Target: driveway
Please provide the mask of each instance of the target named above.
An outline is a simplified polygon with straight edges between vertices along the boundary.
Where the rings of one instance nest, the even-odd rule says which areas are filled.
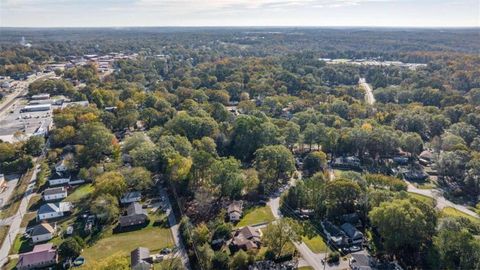
[[[466,214],[479,218],[480,218],[480,216],[463,205],[456,204],[446,199],[443,195],[441,190],[437,189],[419,189],[414,186],[414,185],[407,181],[406,182],[408,186],[408,192],[410,192],[426,196],[432,198],[436,199],[437,203],[436,207],[440,210],[444,209],[446,207],[451,207]]]
[[[365,78],[360,78],[359,80],[359,84],[365,91],[365,100],[368,104],[372,105],[375,103],[375,99],[373,93],[373,91],[369,84],[367,83]]]

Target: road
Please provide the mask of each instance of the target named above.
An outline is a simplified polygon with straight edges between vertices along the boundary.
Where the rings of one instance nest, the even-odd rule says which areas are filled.
[[[466,214],[479,218],[480,218],[480,216],[466,207],[462,205],[456,204],[446,199],[443,195],[441,190],[435,189],[419,189],[407,181],[406,180],[408,187],[408,192],[410,192],[426,196],[432,198],[436,199],[437,203],[436,207],[441,210],[442,209],[446,207],[451,207]]]
[[[367,83],[365,78],[360,78],[359,80],[359,84],[365,91],[365,100],[368,104],[372,105],[375,103],[375,99],[373,93],[373,91],[369,84]]]
[[[12,218],[11,216],[10,227],[8,233],[5,239],[0,248],[0,266],[3,266],[7,261],[8,255],[16,236],[20,231],[20,227],[23,217],[27,210],[28,205],[31,198],[35,194],[32,189],[27,189],[23,197],[18,210],[16,214]],[[29,181],[29,184],[35,184],[37,178],[37,174],[39,171],[39,167],[37,164]]]
[[[182,240],[179,228],[179,224],[177,222],[173,211],[171,203],[168,196],[163,188],[160,188],[160,194],[161,198],[164,198],[166,203],[166,209],[165,211],[168,216],[168,220],[170,225],[171,232],[180,257],[184,266],[185,269],[191,269],[190,266],[188,255]]]

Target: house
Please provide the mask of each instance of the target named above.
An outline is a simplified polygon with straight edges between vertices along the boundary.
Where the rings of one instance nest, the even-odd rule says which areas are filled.
[[[231,243],[231,246],[236,250],[242,249],[246,251],[253,249],[259,249],[261,245],[261,234],[260,230],[254,228],[249,226],[245,226],[237,230],[234,234],[233,239]]]
[[[129,192],[125,193],[123,197],[120,200],[121,203],[123,204],[127,204],[135,202],[139,202],[141,199],[141,192],[137,191],[133,191],[135,192]]]
[[[69,202],[62,202],[58,203],[48,203],[41,206],[37,212],[37,219],[40,220],[44,220],[56,218],[61,217],[72,211],[73,205]]]
[[[321,223],[323,230],[328,240],[328,241],[336,246],[343,246],[346,242],[346,237],[345,233],[336,226],[330,222],[329,221],[325,221]]]
[[[125,227],[143,224],[148,220],[148,216],[146,212],[142,207],[142,205],[136,202],[130,204],[127,208],[127,214],[119,218],[119,222],[121,227]]]
[[[54,266],[58,261],[58,255],[56,249],[53,248],[53,244],[49,243],[34,246],[33,250],[29,252],[25,253],[19,254],[19,259],[16,268],[19,270],[25,270],[32,269],[45,268],[49,266]]]
[[[422,171],[418,170],[410,170],[403,173],[404,178],[410,181],[424,181],[428,179],[429,175],[426,173]]]
[[[130,257],[131,255],[131,269],[134,270],[147,270],[152,269],[152,265],[153,261],[151,257],[150,256],[150,252],[148,248],[143,247],[139,247],[131,251]]]
[[[67,184],[69,183],[71,179],[71,175],[69,173],[65,172],[57,172],[55,171],[52,175],[48,181],[50,186],[61,185]]]
[[[351,224],[349,223],[343,223],[345,224],[341,225],[341,229],[345,232],[349,239],[349,243],[353,244],[354,245],[360,245],[362,244],[364,239],[364,235]]]
[[[69,171],[70,167],[70,163],[73,162],[73,154],[69,153],[71,154],[64,155],[60,161],[56,163],[55,167],[55,171],[59,173],[65,173]]]
[[[62,186],[62,187],[49,188],[44,191],[43,194],[43,199],[46,201],[50,201],[59,200],[67,197],[67,192],[66,188]]]
[[[33,243],[35,244],[40,242],[44,242],[49,240],[53,238],[55,234],[56,229],[56,225],[52,226],[48,223],[42,223],[40,224],[35,226],[31,229],[29,234]]]
[[[241,201],[233,201],[228,207],[227,212],[229,219],[232,222],[238,222],[243,214],[243,202]]]
[[[360,170],[361,170],[361,164],[359,158],[358,158],[354,156],[349,156],[347,157],[342,157],[336,158],[333,162],[332,166],[335,168],[345,169]]]
[[[419,161],[421,165],[427,166],[432,163],[433,159],[433,153],[431,151],[427,150],[423,151],[422,151],[419,156]]]

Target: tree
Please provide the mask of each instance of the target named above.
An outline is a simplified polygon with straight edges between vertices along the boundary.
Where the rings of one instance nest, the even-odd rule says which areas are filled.
[[[297,124],[293,122],[289,121],[286,125],[282,132],[282,133],[285,137],[285,142],[289,149],[293,149],[294,145],[299,141],[300,135],[300,126]]]
[[[434,245],[440,255],[440,261],[443,269],[480,269],[480,242],[466,229],[462,228],[456,221],[454,225],[442,225],[438,233],[434,238]]]
[[[260,149],[255,152],[255,166],[258,172],[263,185],[268,188],[274,188],[278,186],[281,182],[281,181],[289,178],[295,169],[295,162],[292,153],[285,146],[279,145],[274,145],[270,146],[266,146]]]
[[[112,196],[107,194],[108,195],[101,195],[96,198],[92,203],[90,207],[91,212],[96,215],[100,222],[106,224],[113,222],[118,216],[120,211],[118,203],[118,199]]]
[[[23,146],[23,148],[25,152],[26,153],[33,156],[39,156],[42,152],[43,149],[45,145],[45,139],[41,136],[31,136],[25,143]]]
[[[423,148],[423,141],[420,136],[416,133],[404,133],[401,138],[401,145],[402,149],[406,151],[412,155],[412,156],[416,156],[420,154],[422,152]]]
[[[286,218],[282,218],[270,224],[265,231],[263,238],[266,246],[275,256],[276,259],[284,255],[285,249],[287,245],[291,242],[297,242],[301,240],[301,238],[298,233],[299,229],[298,224],[292,220]]]
[[[329,216],[337,216],[354,212],[356,208],[356,202],[362,199],[362,194],[360,186],[355,182],[349,180],[343,179],[336,179],[336,180],[328,182],[325,187],[325,202]]]
[[[93,122],[82,125],[78,133],[79,142],[85,146],[83,153],[86,157],[87,163],[94,161],[98,161],[103,156],[112,154],[114,150],[114,146],[117,142],[113,134],[102,124],[98,122]]]
[[[200,246],[205,244],[209,241],[211,236],[210,233],[209,229],[205,223],[200,223],[202,224],[197,225],[193,231],[192,239],[194,243],[196,246]]]
[[[420,207],[417,205],[422,202],[414,203],[406,199],[395,199],[395,200],[381,203],[379,207],[374,207],[368,214],[373,226],[377,229],[382,239],[386,251],[393,255],[406,256],[419,250],[421,246],[427,242],[431,237],[435,228],[436,224],[431,216],[435,213],[432,207],[424,204]],[[421,208],[431,208],[427,213]]]
[[[303,169],[307,171],[309,175],[311,175],[324,169],[326,169],[327,161],[327,157],[325,153],[321,151],[314,151],[310,153],[305,157],[304,162]]]
[[[75,238],[69,238],[60,244],[60,245],[58,249],[59,255],[63,257],[64,258],[75,258],[79,256],[82,250],[82,247]]]
[[[127,168],[121,171],[125,179],[125,181],[128,187],[138,191],[144,191],[149,189],[153,184],[151,173],[143,167],[135,167],[131,168]]]
[[[235,253],[232,259],[231,264],[231,269],[245,270],[248,269],[249,261],[249,260],[248,256],[246,252],[242,250],[240,250],[236,253]]]
[[[125,193],[127,189],[127,185],[125,179],[121,173],[112,171],[104,173],[95,179],[95,193],[98,197],[98,195],[106,194],[111,195],[117,198],[119,198]]]
[[[244,177],[240,168],[240,162],[233,157],[225,158],[215,161],[212,165],[212,182],[217,185],[218,185],[222,196],[227,196],[231,198],[236,198],[240,197],[240,196],[245,184],[244,181]]]
[[[13,144],[6,142],[0,142],[0,162],[9,161],[15,159],[15,157],[17,154],[17,150]]]
[[[215,252],[212,262],[212,269],[228,269],[229,267],[229,257],[225,252],[219,251],[217,252]]]
[[[214,257],[214,252],[208,243],[204,243],[206,244],[197,247],[197,252],[199,263],[200,264],[202,269],[212,269],[212,261]]]

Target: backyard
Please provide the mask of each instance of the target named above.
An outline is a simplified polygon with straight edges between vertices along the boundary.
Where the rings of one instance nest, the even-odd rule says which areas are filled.
[[[237,227],[250,226],[262,223],[270,222],[274,220],[276,220],[275,219],[269,207],[268,206],[264,206],[262,207],[256,207],[246,210],[243,217],[242,218],[236,226]]]

